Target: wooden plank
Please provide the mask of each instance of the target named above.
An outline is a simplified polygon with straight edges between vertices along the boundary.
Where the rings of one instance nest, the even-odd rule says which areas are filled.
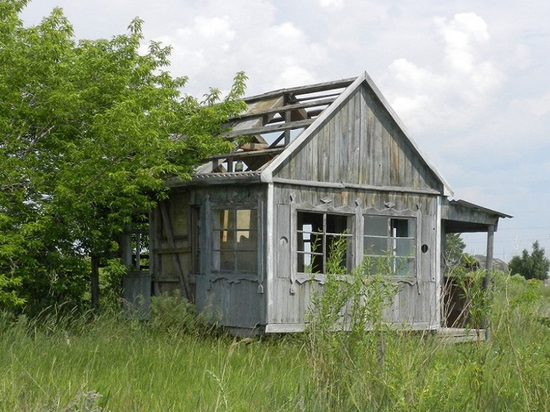
[[[365,190],[372,191],[389,192],[404,193],[423,194],[436,195],[441,194],[437,191],[429,189],[420,189],[391,186],[382,186],[358,184],[343,182],[338,183],[310,180],[312,181],[306,180],[283,178],[276,177],[271,180],[275,183],[322,188],[329,188],[344,189],[342,188]]]
[[[291,324],[270,324],[266,325],[265,332],[268,333],[292,333],[301,332],[305,331],[306,327],[305,323],[295,323]]]
[[[336,100],[336,95],[331,97],[327,97],[321,98],[315,97],[315,99],[302,102],[294,104],[285,105],[271,108],[259,111],[249,113],[245,112],[245,113],[239,116],[229,119],[228,124],[232,122],[238,122],[245,119],[249,118],[260,117],[266,115],[286,112],[296,110],[314,107],[319,106],[329,105]]]
[[[159,255],[166,254],[179,254],[179,253],[183,254],[187,253],[191,253],[192,251],[190,247],[177,247],[175,248],[164,248],[160,249],[158,248],[154,249],[154,253]]]
[[[285,94],[306,94],[320,92],[327,90],[335,89],[344,88],[348,86],[354,82],[357,78],[350,78],[335,81],[320,83],[311,85],[301,86],[291,88],[281,89],[264,93],[259,95],[252,96],[244,98],[243,100],[248,103],[256,100],[260,100]]]
[[[276,276],[279,278],[290,278],[292,268],[290,267],[291,259],[290,254],[295,252],[291,246],[291,235],[290,231],[291,219],[291,206],[288,204],[277,204],[276,208],[277,218],[275,223],[277,236],[275,240],[277,249],[277,257]]]
[[[301,128],[305,128],[312,124],[315,119],[308,119],[287,123],[283,123],[276,125],[271,125],[262,127],[254,128],[243,130],[237,130],[224,133],[223,132],[223,136],[228,139],[232,139],[239,136],[259,134],[276,132],[288,130],[293,130]]]
[[[180,258],[179,254],[172,254],[174,262],[174,265],[180,279],[182,292],[184,297],[191,301],[193,300],[188,274],[184,270]],[[168,242],[170,248],[175,249],[176,247],[172,229],[171,220],[165,202],[161,202],[160,206],[164,229]]]
[[[268,155],[275,155],[280,153],[284,150],[284,146],[279,148],[274,148],[258,150],[229,153],[211,156],[203,160],[206,161],[217,159],[224,159],[228,158],[239,159],[251,157],[261,156]]]

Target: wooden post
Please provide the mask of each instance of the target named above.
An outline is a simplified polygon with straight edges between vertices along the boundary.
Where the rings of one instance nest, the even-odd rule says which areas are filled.
[[[96,310],[99,309],[99,298],[100,294],[99,283],[99,270],[100,258],[97,256],[92,256],[91,259],[91,300],[92,308]]]
[[[487,242],[486,263],[485,267],[486,271],[483,281],[483,289],[486,295],[486,298],[489,298],[490,291],[491,285],[491,272],[493,268],[493,259],[494,241],[494,237],[495,225],[489,225],[487,235]],[[482,322],[482,326],[485,330],[485,337],[487,341],[490,337],[490,327],[488,319],[488,315],[489,314],[485,313]]]
[[[284,131],[284,142],[285,148],[290,143],[291,131],[290,129]],[[285,123],[290,123],[292,119],[292,114],[290,110],[286,110],[288,111],[285,111]]]

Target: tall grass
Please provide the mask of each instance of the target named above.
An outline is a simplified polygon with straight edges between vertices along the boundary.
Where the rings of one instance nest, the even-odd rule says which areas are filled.
[[[300,344],[287,340],[240,340],[221,334],[212,338],[186,324],[164,323],[160,319],[147,323],[125,319],[114,313],[109,313],[91,319],[87,316],[76,316],[71,319],[44,319],[37,321],[20,318],[17,322],[3,326],[0,341],[0,409],[7,411],[111,410],[116,411],[223,410],[246,410],[262,408],[266,405],[284,405],[293,400],[295,392],[288,389],[306,378],[301,367],[303,354]]]
[[[328,285],[329,294],[316,303],[321,307],[333,305],[334,311],[340,313],[340,319],[335,316],[318,319],[319,323],[332,321],[346,326],[346,318],[358,318],[372,327],[368,333],[334,332],[337,328],[334,324],[321,326],[311,323],[310,340],[314,370],[316,390],[310,406],[315,410],[462,411],[515,411],[550,410],[550,389],[547,384],[550,374],[549,290],[537,282],[529,282],[518,276],[511,277],[502,273],[492,275],[496,283],[489,303],[489,295],[481,291],[482,273],[472,273],[468,298],[471,322],[477,327],[486,315],[491,325],[491,339],[452,345],[431,334],[393,331],[381,322],[366,318],[365,307],[371,313],[379,313],[388,305],[393,292],[392,285],[384,282],[384,277],[371,276],[368,283],[364,271],[351,274],[351,283],[358,283],[353,289],[338,288],[337,298],[331,295],[332,287]],[[364,304],[359,311],[341,303],[357,296],[365,297]],[[379,299],[369,300],[374,289]],[[325,334],[323,330],[332,328],[332,334]]]
[[[349,332],[337,332],[326,329],[324,336],[308,334],[238,339],[208,328],[189,314],[189,304],[179,297],[163,298],[154,304],[153,319],[148,322],[126,319],[114,311],[93,317],[87,314],[53,312],[35,319],[22,317],[15,319],[5,313],[0,314],[0,411],[164,411],[175,410],[204,411],[247,411],[252,410],[299,411],[550,411],[550,333],[549,324],[550,292],[542,284],[495,273],[495,285],[490,313],[491,340],[449,345],[433,334],[391,331],[370,318],[371,332],[354,331],[348,318]],[[365,285],[365,293],[375,290],[383,294],[385,286],[380,278]]]

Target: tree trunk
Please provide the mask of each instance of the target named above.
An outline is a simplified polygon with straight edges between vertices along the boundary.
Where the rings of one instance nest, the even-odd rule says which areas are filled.
[[[92,256],[91,259],[91,300],[92,308],[96,310],[99,309],[99,298],[100,294],[99,281],[99,270],[100,258],[97,256]]]

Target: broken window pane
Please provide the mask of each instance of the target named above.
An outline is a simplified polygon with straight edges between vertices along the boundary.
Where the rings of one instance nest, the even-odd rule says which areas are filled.
[[[350,216],[324,213],[298,212],[297,217],[297,253],[298,273],[322,273],[326,274],[329,266],[335,271],[344,272],[351,269],[352,253],[352,236],[350,232]]]

